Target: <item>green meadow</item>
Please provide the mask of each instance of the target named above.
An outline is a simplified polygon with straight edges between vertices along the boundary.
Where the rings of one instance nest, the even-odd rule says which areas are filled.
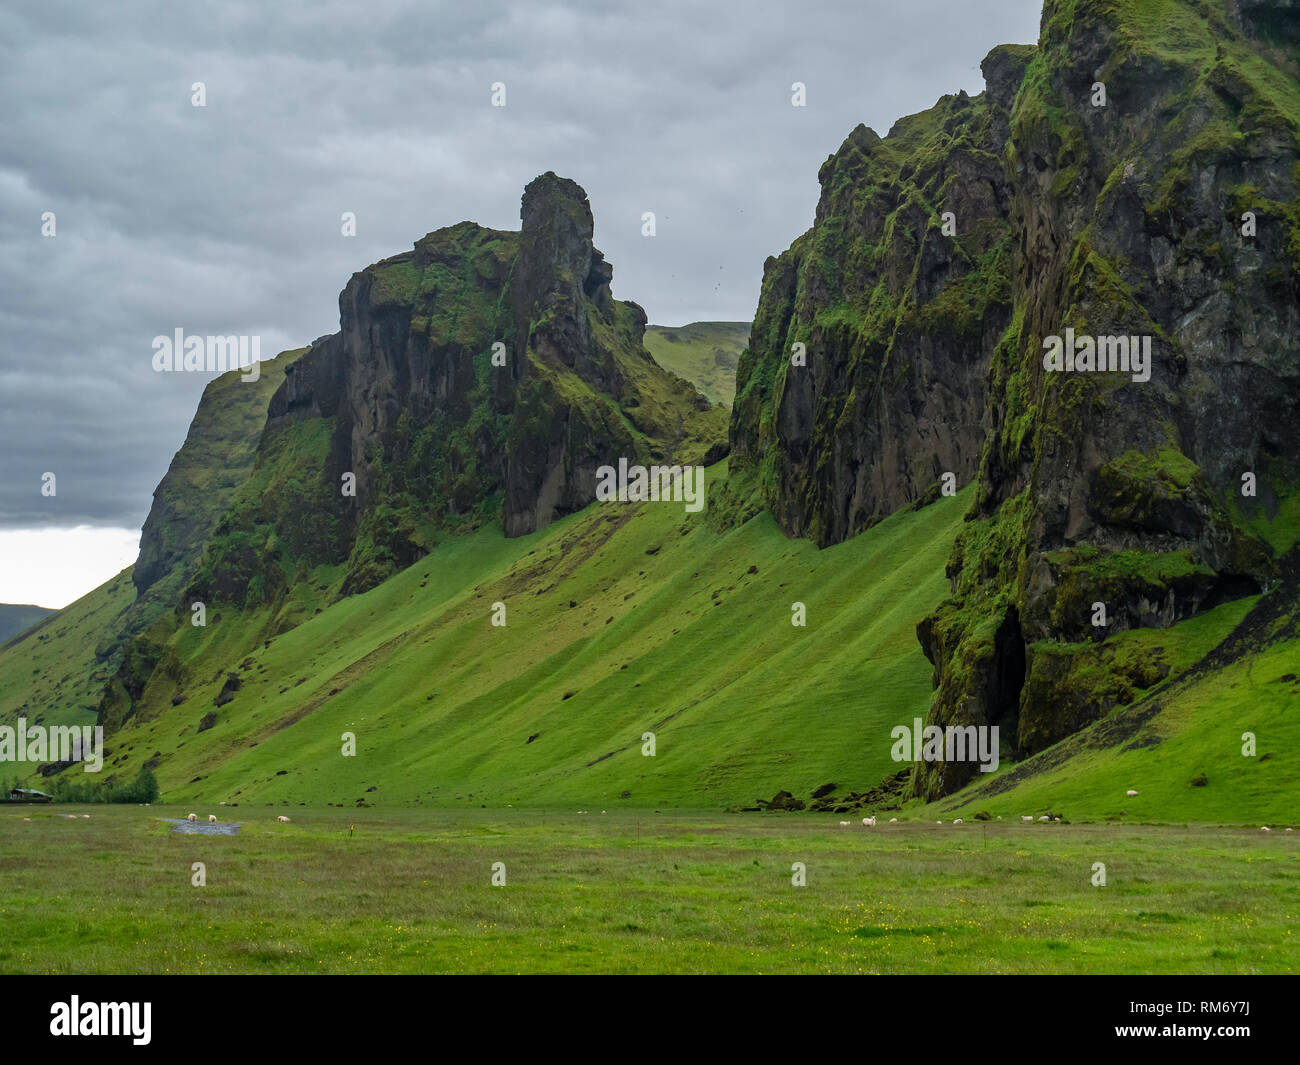
[[[1300,858],[1295,835],[1217,826],[1136,826],[998,823],[937,826],[924,822],[841,829],[833,816],[699,812],[488,810],[197,809],[244,822],[235,837],[182,835],[158,818],[186,816],[188,807],[0,807],[0,970],[9,973],[660,973],[1289,973],[1300,969]],[[204,863],[207,886],[192,885],[194,862]],[[492,885],[494,863],[504,864],[505,885]],[[1095,863],[1105,864],[1106,886],[1094,886]],[[805,866],[806,886],[792,884],[796,862]]]

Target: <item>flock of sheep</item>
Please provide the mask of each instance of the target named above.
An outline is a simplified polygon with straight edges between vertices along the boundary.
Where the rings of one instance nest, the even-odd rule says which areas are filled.
[[[292,819],[280,814],[277,818],[277,822],[282,823],[288,823]],[[187,820],[190,822],[196,822],[198,819],[198,815],[192,812],[188,814]],[[208,823],[216,823],[218,820],[216,816],[210,814],[208,817]]]
[[[875,827],[878,819],[873,815],[862,819],[862,826],[867,827]],[[1061,822],[1061,816],[1055,816],[1041,815],[1036,819],[1041,822]],[[1032,815],[1021,815],[1021,822],[1033,823],[1035,819]],[[1136,797],[1140,793],[1133,789],[1127,789],[1126,797]],[[842,819],[839,823],[839,827],[850,827],[853,822]],[[950,823],[954,825],[960,825],[964,823],[962,818],[956,818]],[[1261,826],[1261,831],[1270,833],[1271,829],[1267,826]],[[898,818],[891,818],[889,823],[897,823]],[[940,825],[945,823],[941,820],[937,820],[935,824]],[[1285,832],[1292,832],[1293,828],[1287,827]],[[997,822],[1004,819],[1000,816],[996,816]]]
[[[861,824],[865,827],[877,827],[877,817],[873,815],[862,819]],[[1053,820],[1058,822],[1062,819],[1058,816],[1053,819],[1045,815],[1038,818],[1039,821],[1047,822]],[[850,827],[852,822],[843,820],[839,822],[839,827]],[[1031,816],[1022,816],[1021,820],[1025,822],[1031,822],[1035,819]],[[955,825],[964,824],[963,819],[958,818],[950,822]],[[894,817],[888,821],[892,824],[898,822],[898,818]],[[941,825],[945,823],[941,820],[937,820],[936,824]],[[1002,816],[997,816],[996,821],[1002,821]]]

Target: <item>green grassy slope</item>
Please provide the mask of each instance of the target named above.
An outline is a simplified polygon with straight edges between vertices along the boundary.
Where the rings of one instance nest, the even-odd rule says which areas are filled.
[[[1269,606],[1257,597],[1228,604],[1167,630],[1145,630],[1127,635],[1140,638],[1154,658],[1160,646],[1177,649],[1189,660],[1210,653],[1209,661],[1145,693],[1083,731],[1016,766],[1008,767],[932,806],[967,818],[980,809],[1007,817],[1053,811],[1073,820],[1212,822],[1250,821],[1258,825],[1293,825],[1300,821],[1296,803],[1300,781],[1294,750],[1300,729],[1300,648],[1294,616],[1284,613],[1272,635],[1257,621]],[[1252,649],[1232,662],[1222,652],[1236,643]],[[1245,733],[1255,736],[1254,754],[1246,753]]]
[[[697,322],[678,327],[648,325],[643,342],[657,363],[690,382],[713,403],[731,407],[734,398],[736,369],[740,355],[749,342],[750,322]]]
[[[31,605],[0,604],[0,645],[56,612],[52,609]]]
[[[0,647],[0,723],[11,722],[21,714],[31,723],[93,725],[102,687],[114,668],[106,661],[111,654],[126,611],[136,600],[129,567],[108,582]]]
[[[946,591],[942,567],[968,499],[961,497],[897,516],[848,543],[825,551],[782,536],[766,514],[723,533],[674,504],[597,504],[540,533],[510,541],[491,528],[448,541],[423,560],[368,593],[345,599],[267,643],[260,613],[228,611],[201,630],[182,625],[172,643],[178,665],[154,674],[133,722],[111,742],[110,772],[129,775],[151,757],[169,801],[488,804],[604,806],[627,805],[713,807],[749,804],[784,787],[804,797],[824,782],[864,790],[899,768],[889,759],[889,727],[924,711],[930,695],[930,669],[915,638],[915,623]],[[242,682],[232,701],[217,709],[213,702],[233,671]],[[507,626],[493,628],[488,615],[496,601],[506,603]],[[658,737],[655,757],[641,755],[641,735],[649,729]],[[341,736],[356,733],[358,756],[341,757]],[[790,624],[795,601],[807,606],[807,627]],[[216,723],[199,733],[204,716],[216,710]]]
[[[302,625],[277,635],[276,608],[218,611],[203,630],[180,623],[130,725],[108,738],[107,776],[129,779],[146,759],[155,765],[167,801],[192,803],[484,806],[589,809],[736,808],[786,788],[805,800],[822,784],[836,782],[838,792],[865,791],[902,767],[890,759],[890,728],[924,715],[931,697],[931,669],[916,640],[915,625],[945,595],[944,563],[969,501],[969,492],[900,514],[844,544],[823,550],[783,537],[766,513],[730,530],[672,504],[594,505],[533,536],[508,541],[491,527],[446,540],[426,558],[367,593],[304,609]],[[1094,648],[1098,664],[1121,683],[1118,707],[1089,729],[1018,765],[1010,763],[938,804],[907,803],[901,819],[1058,812],[1072,820],[1286,823],[1293,809],[1300,642],[1282,591],[1229,603],[1169,629],[1124,631]],[[93,653],[130,600],[130,570],[0,652],[0,715],[89,722],[94,693],[78,689],[97,668]],[[805,603],[807,627],[791,626],[791,604]],[[1255,758],[1239,753],[1246,730],[1258,737]],[[232,699],[214,705],[231,674],[240,680]],[[642,733],[656,732],[656,756],[641,755]],[[340,755],[344,732],[356,734],[356,757]],[[506,604],[506,626],[489,623],[496,602]]]

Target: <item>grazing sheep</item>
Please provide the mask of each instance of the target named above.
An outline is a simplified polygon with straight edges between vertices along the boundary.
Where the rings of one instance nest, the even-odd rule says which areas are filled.
[[[963,819],[957,818],[959,819],[955,819],[952,823],[955,825],[963,823]]]
[[[1032,815],[1022,815],[1021,819],[1023,823],[1024,822],[1032,822],[1033,818]]]
[[[998,815],[996,819],[996,820],[1001,821],[1003,820],[1002,816],[1000,815]]]
[[[279,815],[276,820],[281,823],[286,823],[290,822],[290,818],[283,815]]]
[[[90,819],[91,815],[87,814],[83,814],[82,817],[85,819]]]
[[[1126,791],[1126,796],[1130,797],[1134,797],[1139,794],[1136,790],[1130,789]]]
[[[889,823],[897,823],[899,819],[895,818],[891,818]]]
[[[197,821],[197,815],[194,813],[190,813],[187,818],[188,821],[193,822]]]
[[[840,827],[849,827],[851,823],[848,821],[842,821],[838,822]]]
[[[1038,818],[1039,822],[1046,822],[1050,821],[1050,817],[1043,815]]]
[[[1062,821],[1060,816],[1057,816],[1052,819],[1054,822],[1058,822]]]
[[[1286,832],[1293,832],[1293,830],[1290,826],[1285,829]]]
[[[877,821],[875,815],[862,819],[862,825],[866,827],[876,827]]]
[[[943,824],[942,820],[937,820],[936,823],[937,825],[941,825]]]
[[[216,823],[217,819],[215,815],[210,814],[208,818],[208,823]]]
[[[1267,826],[1261,826],[1261,831],[1265,832],[1269,832],[1272,830]]]

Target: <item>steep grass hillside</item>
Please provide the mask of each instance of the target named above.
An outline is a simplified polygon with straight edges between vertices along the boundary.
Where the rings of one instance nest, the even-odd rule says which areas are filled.
[[[128,610],[136,601],[130,566],[108,582],[0,647],[0,724],[9,723],[22,714],[30,723],[93,725],[103,686],[115,668],[108,662]]]
[[[371,591],[336,603],[290,631],[268,638],[265,612],[225,610],[202,630],[181,622],[138,701],[135,715],[110,743],[109,772],[127,776],[151,760],[169,800],[250,803],[398,803],[718,807],[748,805],[783,788],[805,796],[824,782],[864,791],[899,768],[890,759],[889,728],[926,710],[931,672],[915,638],[915,624],[946,592],[942,566],[969,499],[956,498],[896,516],[868,534],[828,551],[785,538],[765,514],[722,533],[678,504],[596,504],[542,532],[510,541],[493,528],[448,540],[423,560]],[[356,734],[356,757],[340,755],[345,731]],[[656,733],[655,757],[640,753],[645,731]],[[807,609],[807,626],[791,625],[796,601]],[[505,603],[506,626],[490,624],[496,602]]]
[[[1133,630],[1101,645],[1114,648],[1112,677],[1146,674],[1151,690],[1130,687],[1125,703],[1089,727],[1037,755],[972,784],[937,806],[969,817],[972,811],[1035,814],[1052,811],[1074,819],[1198,822],[1237,821],[1288,826],[1299,821],[1295,798],[1300,789],[1300,772],[1293,754],[1300,732],[1300,620],[1295,573],[1300,554],[1290,554],[1290,578],[1264,596],[1235,601],[1167,630]]]
[[[224,611],[202,629],[178,623],[129,723],[109,739],[106,777],[131,778],[145,761],[155,767],[167,801],[192,803],[571,808],[735,808],[786,789],[806,802],[825,783],[839,796],[869,791],[903,767],[890,758],[892,727],[926,715],[932,674],[915,638],[916,623],[946,594],[943,564],[969,503],[969,492],[894,516],[842,545],[823,550],[783,537],[766,512],[724,531],[721,511],[692,517],[673,504],[596,504],[539,533],[512,540],[489,528],[445,541],[426,558],[369,592],[327,606],[292,630],[272,636],[269,611]],[[1120,633],[1091,649],[1095,668],[1115,678],[1117,708],[1089,729],[1016,766],[1004,740],[1002,768],[939,805],[940,817],[1056,812],[1074,820],[1286,822],[1296,779],[1286,753],[1295,740],[1300,644],[1284,588],[1267,596],[1235,601],[1171,628]],[[935,808],[910,799],[897,812],[903,820],[935,817]],[[1240,755],[1243,731],[1258,736],[1257,757]],[[864,802],[877,811],[902,799],[879,792]],[[807,608],[807,626],[790,624],[795,602]],[[641,754],[644,732],[655,732],[656,755]],[[355,735],[356,756],[343,757],[344,733]],[[505,605],[505,626],[491,625],[495,603]]]
[[[693,384],[710,402],[730,407],[734,401],[736,370],[741,355],[749,341],[751,322],[697,322],[678,327],[648,325],[643,342],[657,363]]]

